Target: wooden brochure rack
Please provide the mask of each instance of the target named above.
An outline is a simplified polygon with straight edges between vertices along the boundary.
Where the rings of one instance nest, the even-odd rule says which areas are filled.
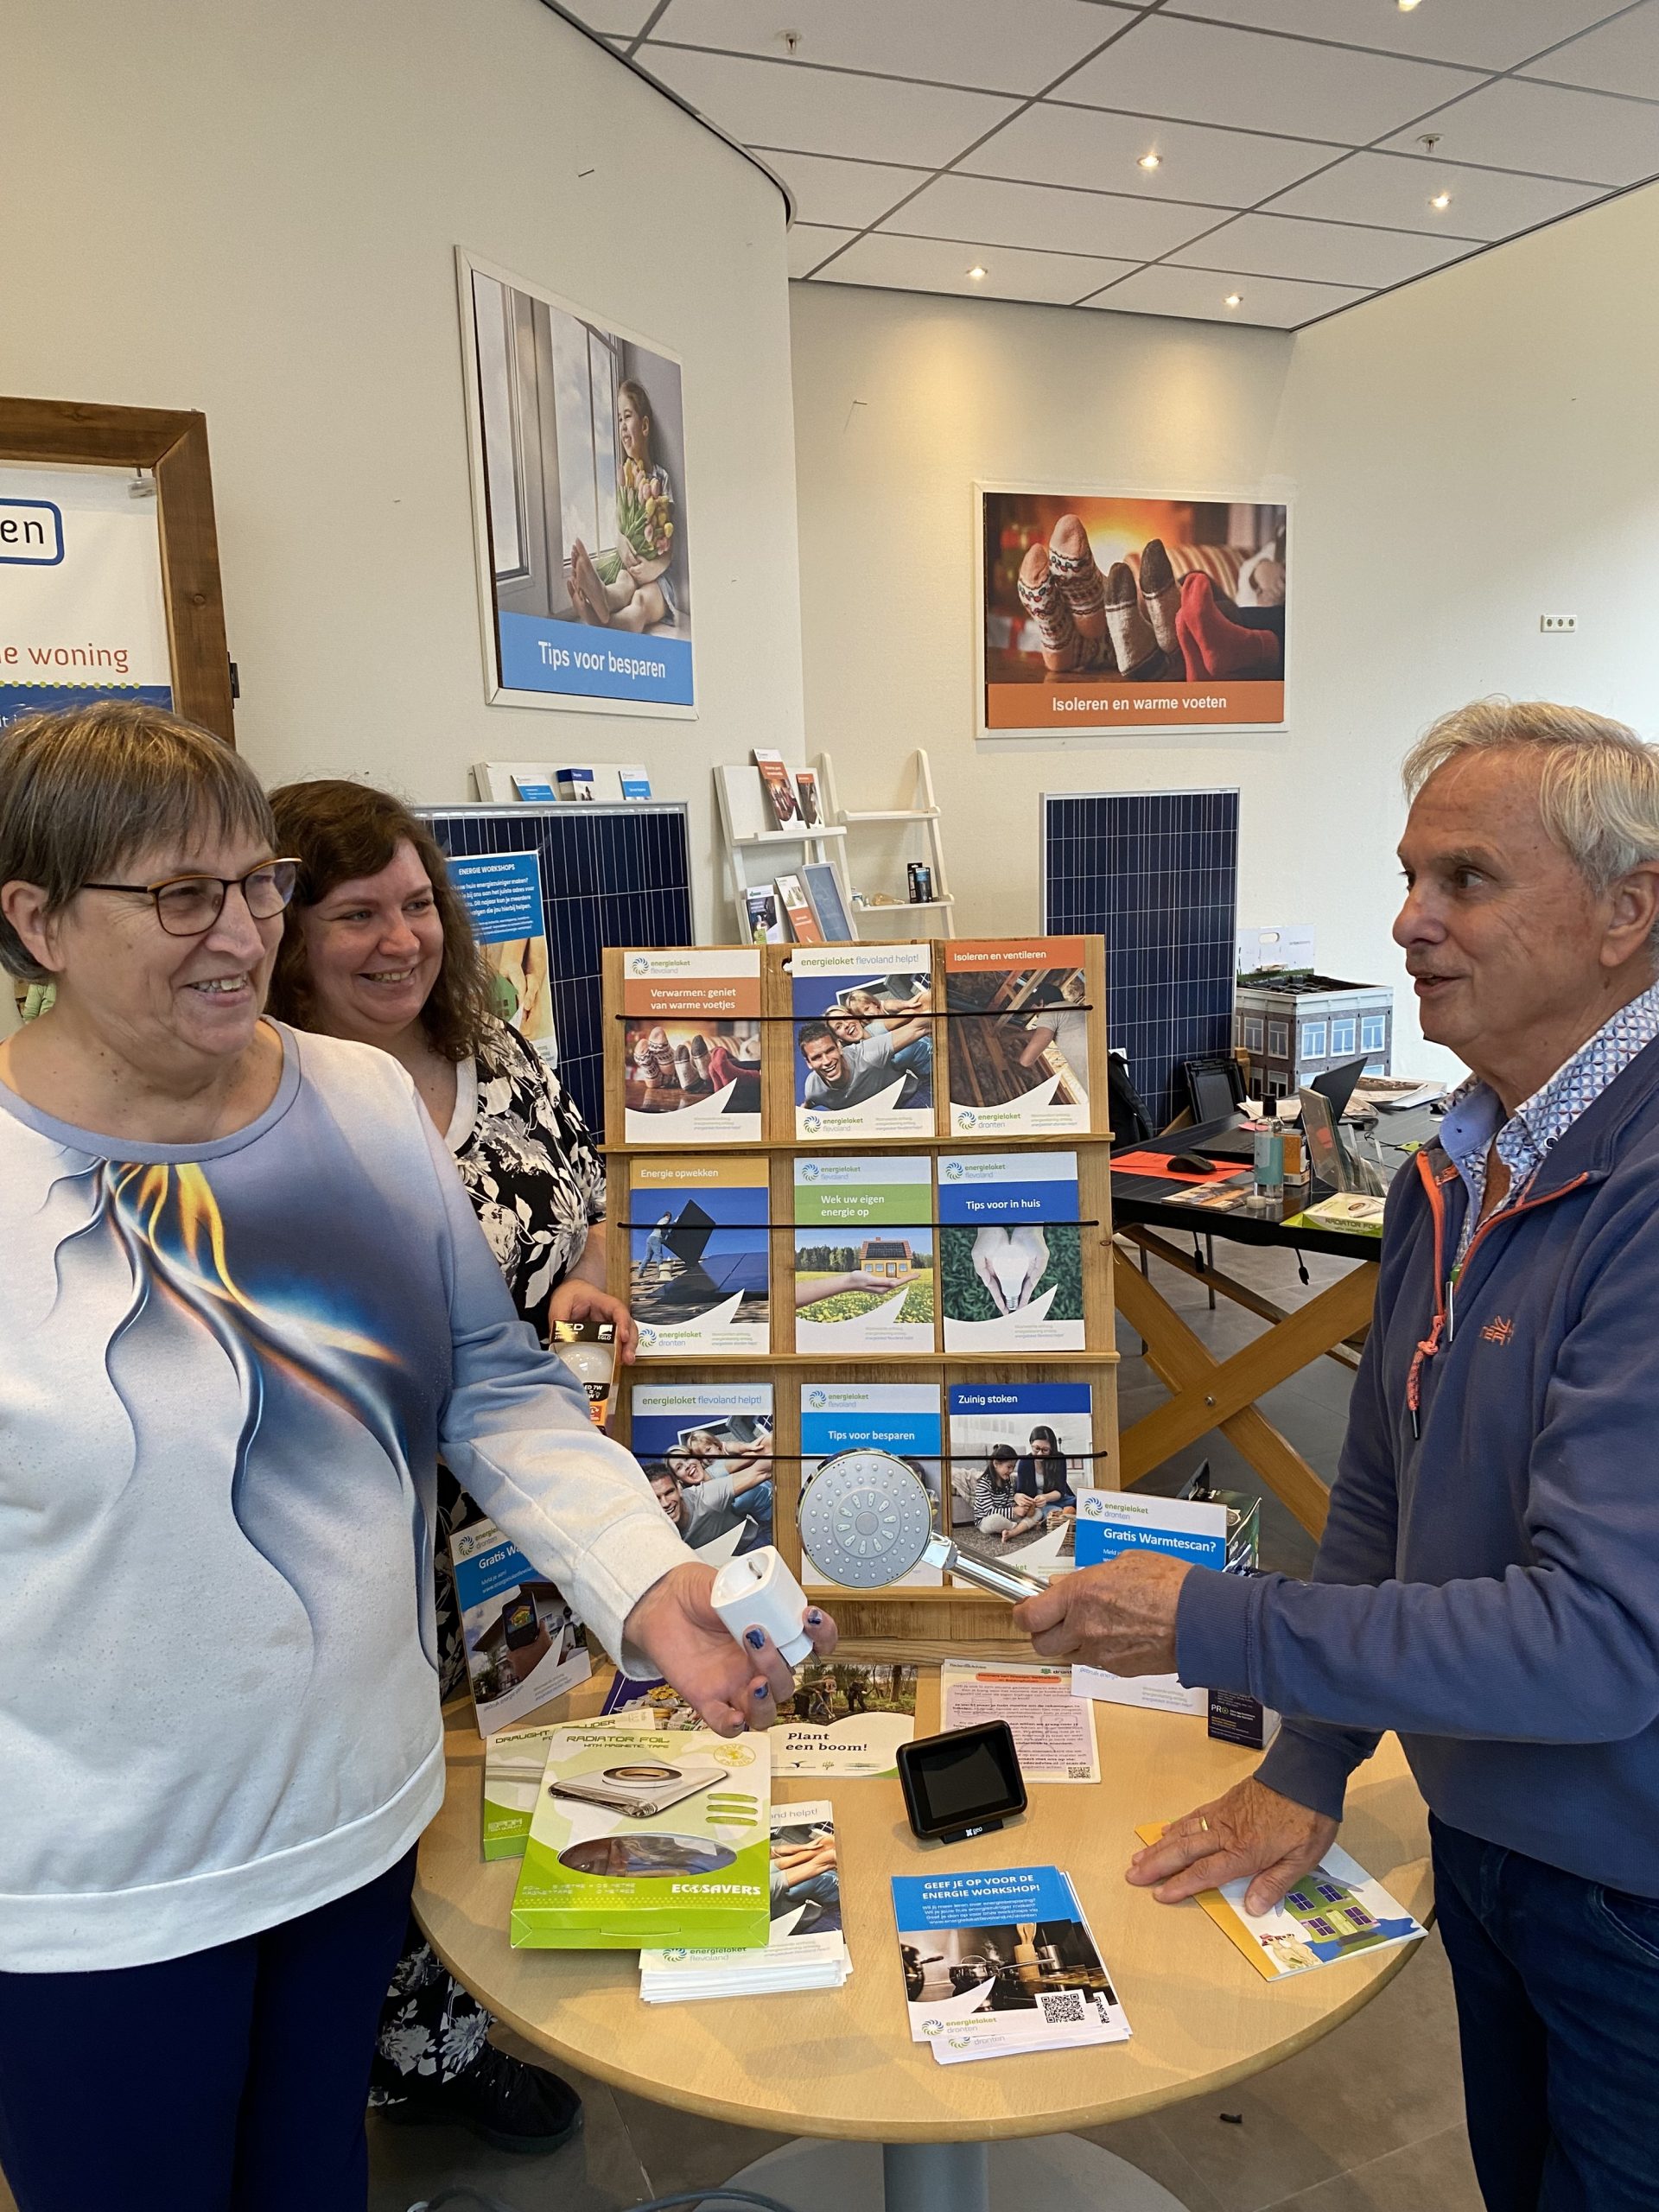
[[[770,1338],[766,1357],[642,1357],[618,1376],[613,1428],[623,1443],[630,1441],[635,1385],[769,1383],[772,1391],[775,1459],[773,1539],[785,1560],[800,1574],[801,1393],[815,1378],[854,1384],[933,1383],[939,1387],[944,1416],[944,1497],[950,1499],[950,1387],[964,1383],[1077,1382],[1092,1391],[1092,1484],[1118,1488],[1116,1386],[1103,939],[1085,938],[1090,1129],[1061,1135],[983,1135],[949,1127],[944,977],[936,964],[933,984],[935,1128],[931,1135],[887,1138],[830,1132],[797,1138],[793,1086],[794,1046],[790,966],[795,947],[761,947],[762,1135],[760,1142],[702,1149],[766,1159],[769,1185]],[[865,1351],[854,1358],[797,1351],[794,1303],[777,1291],[793,1280],[796,1159],[890,1154],[932,1159],[977,1151],[1001,1153],[1072,1152],[1077,1161],[1084,1351],[1029,1357],[944,1351],[941,1300],[935,1298],[934,1351],[887,1358]],[[859,1592],[813,1581],[809,1560],[803,1584],[834,1611],[844,1638],[871,1656],[931,1660],[969,1649],[1023,1649],[1004,1604],[963,1585]],[[609,1288],[620,1298],[628,1296],[632,1243],[631,1162],[690,1150],[671,1138],[675,1115],[664,1115],[664,1142],[625,1141],[624,976],[630,952],[615,947],[604,952],[603,1001],[610,1197]]]

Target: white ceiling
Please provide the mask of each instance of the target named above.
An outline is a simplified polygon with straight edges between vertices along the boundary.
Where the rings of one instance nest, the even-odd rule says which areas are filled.
[[[556,0],[784,178],[797,203],[789,261],[797,278],[1295,328],[1659,175],[1659,0]]]

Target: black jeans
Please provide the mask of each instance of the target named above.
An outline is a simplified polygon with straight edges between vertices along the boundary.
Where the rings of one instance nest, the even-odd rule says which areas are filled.
[[[1471,2147],[1488,2212],[1659,2212],[1659,1900],[1625,1895],[1434,1821],[1431,1821],[1438,1920],[1455,1983]]]
[[[406,1922],[416,1860],[412,1847],[397,1865],[353,1893],[262,1932],[155,1965],[70,1973],[0,1973],[0,2162],[22,2212],[363,2212],[368,2189],[364,2115],[378,2014]]]

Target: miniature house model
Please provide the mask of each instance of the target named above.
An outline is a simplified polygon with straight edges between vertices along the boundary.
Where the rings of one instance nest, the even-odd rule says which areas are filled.
[[[859,1265],[862,1272],[895,1280],[911,1271],[912,1263],[912,1246],[908,1240],[891,1239],[870,1239],[865,1241],[861,1249]]]
[[[1251,1083],[1265,1098],[1291,1095],[1331,1068],[1364,1054],[1366,1074],[1391,1073],[1392,990],[1304,972],[1268,970],[1239,978],[1235,1001],[1235,1042],[1249,1058]]]

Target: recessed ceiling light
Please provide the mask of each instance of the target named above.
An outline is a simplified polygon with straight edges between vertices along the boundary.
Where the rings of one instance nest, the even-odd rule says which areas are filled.
[[[1243,295],[1236,292],[1226,296],[1224,304],[1230,308],[1239,307],[1243,302]]]
[[[1160,165],[1161,156],[1154,150],[1150,150],[1139,158],[1138,166],[1147,171],[1156,170]]]
[[[1398,9],[1402,12],[1412,12],[1418,5],[1421,0],[1397,0]]]
[[[1444,210],[1450,206],[1452,196],[1448,191],[1442,191],[1430,199],[1429,205],[1436,210]]]
[[[976,264],[966,270],[967,277],[976,282],[984,280],[988,271],[982,265]]]

